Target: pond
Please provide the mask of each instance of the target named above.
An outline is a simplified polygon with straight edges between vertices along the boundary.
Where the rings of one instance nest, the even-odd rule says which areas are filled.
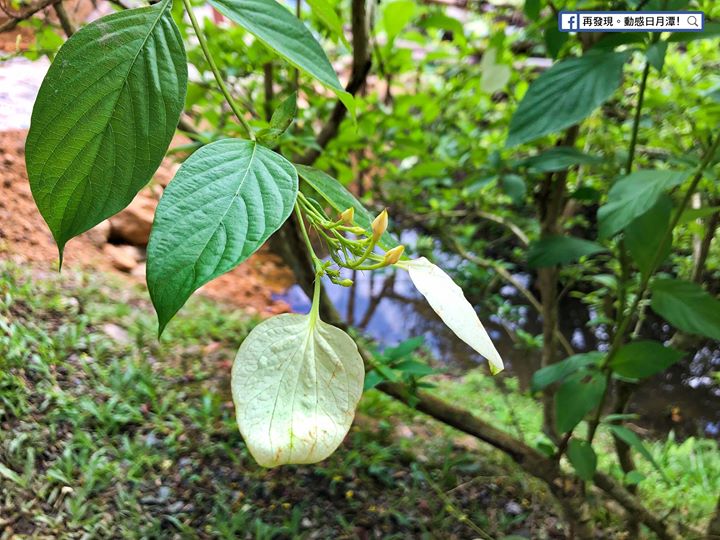
[[[405,271],[371,272],[348,272],[344,275],[353,279],[356,284],[350,289],[329,284],[326,289],[338,311],[354,326],[361,329],[382,347],[393,346],[407,339],[423,335],[434,365],[443,367],[455,374],[486,363],[481,357],[456,337],[443,323],[413,286]],[[661,437],[673,430],[679,438],[695,435],[720,439],[720,384],[711,374],[720,369],[720,343],[705,341],[692,358],[685,358],[665,372],[644,381],[637,387],[629,406],[631,411],[641,416],[635,423]],[[513,331],[519,328],[532,335],[542,335],[542,324],[539,316],[514,287],[507,285],[500,288],[500,294],[507,303],[516,306],[520,315],[518,322],[506,320],[486,310],[472,290],[466,292],[505,362],[504,376],[517,376],[522,390],[527,390],[533,373],[540,367],[541,358],[540,349],[519,345]],[[589,328],[586,323],[594,316],[590,309],[576,298],[566,298],[560,305],[560,325],[576,352],[608,349],[607,336],[601,327]],[[311,302],[297,284],[275,298],[286,301],[295,312],[308,312]],[[671,328],[649,313],[643,337],[664,340],[672,336]],[[436,260],[447,269],[455,268],[460,260],[436,251]],[[518,274],[514,277],[525,286],[530,286],[530,275]],[[414,235],[402,236],[405,244],[413,243]]]

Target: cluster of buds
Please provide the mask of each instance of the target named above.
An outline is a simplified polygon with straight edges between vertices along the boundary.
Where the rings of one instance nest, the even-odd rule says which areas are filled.
[[[386,209],[376,216],[372,223],[369,231],[354,225],[355,208],[351,207],[340,213],[337,221],[330,225],[338,242],[338,253],[331,255],[338,266],[356,270],[373,270],[395,264],[401,259],[405,248],[401,245],[396,246],[382,254],[377,254],[374,250],[387,230],[389,222],[389,216]],[[349,286],[353,284],[352,280],[341,278],[338,271],[327,268],[326,272],[334,283],[344,286]],[[356,234],[364,238],[353,240],[344,237],[339,238],[341,232]],[[342,261],[338,255],[341,250],[346,256]],[[332,251],[334,242],[329,245]]]

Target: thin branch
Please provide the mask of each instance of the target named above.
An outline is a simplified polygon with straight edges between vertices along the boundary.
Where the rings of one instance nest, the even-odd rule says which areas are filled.
[[[53,5],[54,10],[67,37],[69,38],[75,33],[77,29],[66,10],[62,2],[61,1]]]
[[[38,12],[49,6],[59,3],[62,0],[42,0],[38,3],[29,7],[20,15],[12,17],[7,21],[0,25],[0,33],[12,30],[21,22],[28,19]]]

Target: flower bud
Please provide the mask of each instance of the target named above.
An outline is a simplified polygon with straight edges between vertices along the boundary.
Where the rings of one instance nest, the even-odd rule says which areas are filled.
[[[351,279],[347,278],[336,282],[338,285],[346,287],[349,287],[353,285],[353,281]]]
[[[397,263],[402,255],[404,251],[404,245],[399,245],[389,250],[385,253],[384,260],[384,264],[391,265]]]
[[[386,230],[388,225],[388,214],[386,208],[376,217],[372,223],[372,235],[373,241],[377,242]]]
[[[340,219],[347,225],[352,225],[354,217],[354,207],[350,207],[344,211],[340,214]]]

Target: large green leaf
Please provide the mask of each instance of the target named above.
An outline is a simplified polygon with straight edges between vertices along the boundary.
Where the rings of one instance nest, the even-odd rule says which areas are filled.
[[[592,447],[588,442],[575,439],[570,439],[567,450],[567,457],[581,479],[588,481],[593,478],[597,465],[597,457]]]
[[[637,379],[649,377],[666,369],[675,363],[683,356],[682,352],[672,348],[663,346],[660,342],[646,340],[630,343],[619,349],[612,359],[610,365],[614,372],[625,377]]]
[[[550,236],[534,242],[529,246],[528,253],[528,264],[530,268],[546,267],[561,264],[566,264],[576,261],[582,257],[592,255],[606,250],[603,246],[594,242],[574,237],[566,236]]]
[[[559,432],[563,433],[572,431],[579,422],[599,405],[606,388],[605,376],[598,372],[588,372],[580,371],[568,377],[560,387],[555,396],[555,405],[556,425]]]
[[[533,374],[531,382],[531,390],[534,392],[542,390],[552,384],[565,379],[568,376],[584,368],[598,365],[602,360],[604,356],[603,352],[593,351],[592,352],[577,354],[569,357],[560,362],[552,364],[540,369]]]
[[[307,73],[335,92],[351,113],[354,115],[354,101],[351,95],[343,89],[334,70],[321,46],[304,24],[283,5],[274,0],[209,0],[213,7],[249,32],[293,65]]]
[[[629,252],[641,272],[646,275],[652,273],[658,265],[664,261],[670,253],[671,241],[667,236],[672,210],[672,201],[669,196],[662,194],[655,205],[649,210],[632,221],[625,229],[625,241]]]
[[[307,2],[314,14],[328,27],[332,34],[339,37],[347,48],[351,50],[351,46],[345,36],[342,21],[331,4],[326,0],[307,0]]]
[[[147,282],[150,294],[158,315],[160,332],[193,292],[214,278],[232,269],[258,249],[284,222],[292,211],[298,188],[297,174],[293,165],[276,153],[253,142],[233,139],[225,139],[204,146],[185,161],[165,191],[158,206],[148,247]]]
[[[58,245],[61,259],[66,242],[124,208],[150,179],[162,160],[173,135],[184,103],[187,80],[187,64],[181,36],[170,14],[170,2],[166,1],[151,7],[129,10],[104,17],[84,27],[72,36],[59,51],[43,82],[34,106],[26,147],[26,162],[33,196]]]
[[[597,165],[603,162],[602,158],[584,153],[577,149],[572,147],[558,146],[560,147],[554,147],[538,154],[525,159],[519,164],[530,169],[534,172],[553,172],[567,169],[574,166],[586,164],[589,165]]]
[[[339,213],[349,208],[354,208],[354,220],[361,227],[369,231],[374,218],[359,200],[334,178],[319,170],[308,166],[296,165],[298,173],[303,180],[309,185],[334,209]],[[399,243],[386,231],[382,236],[379,243],[384,248],[390,248],[395,246]]]
[[[651,285],[652,295],[651,308],[677,328],[685,332],[707,336],[716,340],[720,340],[720,302],[695,283],[685,281],[669,279],[655,280]]]
[[[562,61],[554,65],[531,84],[511,120],[509,135],[505,146],[509,147],[531,141],[545,135],[567,128],[589,116],[597,107],[607,100],[620,85],[623,66],[629,57],[629,52],[590,51],[583,56]]]
[[[706,21],[702,32],[673,32],[669,37],[667,41],[670,42],[687,42],[704,39],[714,39],[720,36],[720,23],[714,22],[708,22]]]
[[[328,457],[340,444],[351,426],[357,404],[362,394],[364,378],[363,361],[353,340],[343,331],[321,321],[312,315],[284,314],[267,320],[255,327],[240,347],[232,369],[232,392],[239,429],[252,455],[261,466],[270,467],[293,463],[315,463]]]
[[[686,171],[658,170],[642,170],[630,174],[618,180],[609,191],[607,203],[598,210],[599,232],[601,237],[609,238],[627,226],[634,220],[652,208],[665,191],[682,183],[690,173]]]

